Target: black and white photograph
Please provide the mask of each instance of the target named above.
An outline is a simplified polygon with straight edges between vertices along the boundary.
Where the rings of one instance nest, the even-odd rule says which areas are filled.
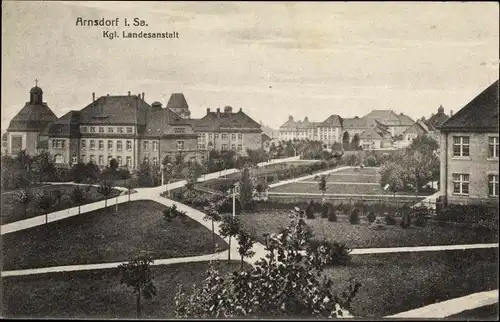
[[[2,1],[1,126],[1,319],[35,319],[168,320],[172,319],[453,320],[499,320],[499,128],[500,6],[498,2],[462,1],[439,2],[171,1]]]

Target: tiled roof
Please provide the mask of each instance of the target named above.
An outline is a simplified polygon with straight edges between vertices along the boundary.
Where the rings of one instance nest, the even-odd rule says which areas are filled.
[[[201,132],[206,131],[230,130],[233,129],[247,129],[260,130],[261,127],[259,123],[255,121],[246,114],[240,109],[238,112],[233,113],[219,112],[219,117],[217,112],[208,112],[203,118],[195,120],[188,120],[193,126],[196,130]]]
[[[428,133],[429,131],[429,129],[425,122],[426,121],[418,120],[412,125],[412,126],[405,130],[402,134],[404,135],[414,129],[418,127],[420,129],[425,133]]]
[[[371,128],[369,128],[365,130],[359,135],[360,140],[361,139],[382,139],[382,136],[373,129]]]
[[[39,149],[43,149],[47,150],[48,148],[48,139],[44,139],[46,140],[42,140],[38,142],[37,147]]]
[[[449,119],[449,116],[444,113],[444,109],[442,110],[440,109],[437,114],[435,114],[428,119],[430,120],[425,121],[426,124],[429,128],[429,130],[434,130]]]
[[[451,117],[438,128],[441,130],[467,130],[492,131],[499,132],[499,81],[497,80]]]
[[[401,112],[398,116],[398,117],[400,121],[400,125],[406,126],[410,126],[416,122],[408,116],[402,113]]]
[[[21,110],[11,121],[7,130],[8,131],[36,131],[41,132],[49,124],[57,119],[57,117],[48,106],[46,103],[40,104],[32,104],[27,102]]]
[[[186,135],[196,137],[196,136],[190,123],[189,120],[185,120],[169,109],[165,108],[160,110],[150,113],[149,117],[143,132],[143,137],[158,137],[166,135],[173,135],[175,134],[173,130],[174,126],[181,126],[185,128],[185,132],[180,135],[185,137]]]
[[[397,114],[395,113],[391,110],[373,110],[363,118],[371,119],[375,119],[387,125],[400,125],[401,121]]]
[[[174,93],[172,94],[171,94],[170,98],[167,104],[167,108],[182,109],[189,109],[189,107],[183,93]]]
[[[87,106],[82,110],[81,123],[86,124],[134,124],[145,125],[147,118],[147,113],[151,111],[151,106],[139,97],[134,95],[128,96],[102,96],[92,103]]]
[[[262,133],[262,137],[260,138],[262,138],[262,142],[269,141],[271,141],[271,137],[269,137],[266,133]]]
[[[47,126],[43,131],[42,135],[53,136],[76,137],[80,136],[79,135],[79,124],[81,115],[81,111],[70,111],[58,119]]]
[[[285,128],[293,128],[297,127],[297,123],[294,121],[292,117],[289,117],[289,118],[285,123],[280,126],[280,129]]]
[[[345,129],[363,128],[367,127],[374,126],[376,125],[376,121],[372,119],[368,119],[356,117],[357,118],[341,118],[342,126]]]
[[[340,116],[335,114],[330,116],[327,119],[322,122],[318,124],[318,126],[325,127],[342,127],[342,120]]]

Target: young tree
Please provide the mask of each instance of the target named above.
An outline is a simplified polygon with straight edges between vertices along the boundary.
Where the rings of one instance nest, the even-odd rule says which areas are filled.
[[[252,203],[252,196],[253,188],[250,176],[250,172],[249,168],[244,168],[241,174],[239,182],[240,191],[239,192],[239,198],[242,210],[246,211],[247,210],[249,209]]]
[[[222,222],[220,226],[220,229],[219,234],[224,238],[228,237],[229,244],[228,261],[230,261],[231,249],[231,238],[239,233],[241,226],[238,217],[231,215],[226,215],[222,217]]]
[[[80,162],[81,163],[74,164],[71,169],[71,175],[73,182],[78,183],[84,182],[86,179],[86,166],[84,163]]]
[[[77,186],[74,187],[71,193],[71,199],[78,207],[78,214],[80,214],[80,209],[81,205],[85,200],[85,193],[84,189],[77,185]]]
[[[58,206],[60,206],[62,197],[64,196],[64,192],[60,189],[56,189],[52,191],[52,198],[53,196],[54,200],[58,200],[57,201]]]
[[[27,189],[21,189],[23,190],[16,191],[13,195],[14,200],[19,203],[23,205],[24,213],[24,217],[28,216],[27,215],[27,207],[31,200],[31,198]]]
[[[102,181],[97,189],[97,192],[102,195],[105,199],[105,208],[107,208],[107,201],[108,197],[113,191],[113,185],[111,181],[105,180],[103,181]]]
[[[44,151],[37,155],[32,159],[32,163],[31,168],[32,168],[33,178],[38,182],[45,182],[49,180],[55,176],[56,170],[49,153]]]
[[[208,272],[208,276],[200,289],[194,287],[192,295],[186,295],[180,287],[175,299],[175,312],[177,318],[234,318],[238,317],[281,318],[324,318],[349,317],[350,305],[361,284],[351,281],[349,288],[339,296],[333,292],[333,281],[327,277],[321,277],[325,266],[328,261],[329,246],[325,245],[317,251],[313,251],[307,246],[310,235],[310,231],[302,218],[293,218],[290,226],[280,232],[266,236],[265,250],[267,254],[253,266],[232,274],[222,275],[217,268],[217,262],[212,262]]]
[[[355,134],[352,139],[351,144],[351,149],[354,150],[358,150],[358,148],[360,145],[360,139],[358,134]]]
[[[181,215],[185,215],[186,214],[184,211],[180,211],[178,210],[176,205],[175,204],[170,207],[165,207],[167,208],[162,211],[165,221],[170,222],[177,217]]]
[[[118,266],[120,273],[120,283],[125,285],[131,287],[136,295],[136,306],[137,318],[141,317],[141,293],[146,300],[152,299],[157,294],[156,288],[153,283],[153,276],[151,270],[151,265],[153,264],[153,260],[148,257],[137,257],[139,258],[132,259],[127,263],[121,264]]]
[[[100,168],[93,162],[91,161],[86,164],[86,180],[91,183],[94,182],[95,182],[99,179],[101,171],[100,172]]]
[[[128,179],[126,182],[125,187],[127,190],[128,198],[128,202],[132,201],[131,200],[131,193],[133,189],[136,185],[136,183],[134,179]]]
[[[322,175],[318,184],[320,192],[321,190],[322,192],[322,201],[323,203],[325,199],[325,195],[327,188],[327,177],[326,175]]]
[[[221,220],[220,210],[225,200],[219,196],[214,196],[208,203],[204,208],[205,215],[204,220],[211,220],[212,224],[212,241],[214,254],[216,251],[215,237],[214,222],[217,221],[217,222]]]
[[[346,150],[350,150],[350,137],[348,131],[344,132],[342,141],[343,149]]]
[[[240,268],[242,271],[244,263],[244,258],[247,257],[252,257],[255,253],[252,249],[255,241],[251,235],[245,231],[241,229],[240,229],[236,237],[238,241],[239,247],[238,246],[238,251],[241,257],[241,266]]]
[[[35,196],[35,203],[38,209],[40,209],[43,215],[45,215],[45,223],[48,224],[48,211],[53,204],[54,200],[52,196],[46,193],[41,192]]]

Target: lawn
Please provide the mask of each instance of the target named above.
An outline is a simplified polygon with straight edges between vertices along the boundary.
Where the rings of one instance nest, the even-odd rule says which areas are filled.
[[[439,302],[479,292],[497,289],[498,281],[498,248],[473,250],[386,254],[354,255],[351,264],[346,267],[333,267],[328,269],[326,273],[334,280],[334,285],[342,290],[350,277],[354,278],[362,284],[359,292],[352,304],[352,313],[356,316],[376,318],[396,314]]]
[[[476,308],[471,310],[467,310],[457,314],[447,317],[447,319],[462,320],[469,320],[473,319],[477,320],[481,319],[482,320],[488,319],[489,320],[498,320],[499,316],[499,310],[498,303],[494,304]]]
[[[462,227],[450,225],[442,226],[429,222],[425,227],[411,227],[405,230],[399,226],[399,220],[396,226],[387,226],[386,230],[375,230],[371,228],[365,216],[361,216],[361,223],[356,225],[350,224],[346,216],[338,215],[338,222],[330,222],[316,214],[316,219],[306,219],[307,224],[312,228],[315,239],[321,239],[325,238],[332,241],[343,242],[352,248],[365,248],[411,246],[448,245],[458,244],[487,243],[497,242],[498,236],[497,232],[486,233],[469,227]],[[264,243],[263,234],[276,232],[288,226],[290,221],[289,217],[290,211],[274,210],[253,213],[239,216],[243,226],[247,228],[260,242]]]
[[[342,172],[334,172],[329,174],[327,178],[328,182],[343,182],[366,183],[375,183],[379,184],[380,177],[378,175],[368,174],[346,174]],[[307,179],[310,180],[312,179]]]
[[[351,312],[357,317],[382,317],[481,291],[497,289],[497,271],[498,249],[477,250],[415,253],[365,255],[354,255],[352,261],[347,267],[328,267],[324,273],[332,278],[335,292],[338,293],[344,290],[349,278],[353,278],[363,284],[353,302]],[[46,274],[27,276],[2,278],[4,294],[3,299],[3,316],[10,318],[30,317],[35,318],[135,318],[135,298],[130,289],[120,285],[116,269]],[[154,283],[159,294],[152,300],[144,303],[142,318],[151,318],[162,319],[174,317],[174,296],[180,284],[189,287],[194,283],[198,284],[205,278],[206,262],[153,267]],[[232,271],[239,269],[239,263],[222,261],[221,269]]]
[[[136,317],[136,306],[135,297],[130,288],[120,284],[117,269],[44,274],[27,276],[2,278],[3,284],[3,316],[11,318],[94,318],[106,319],[119,318],[123,319]],[[190,289],[193,283],[200,284],[204,280],[208,262],[196,262],[152,267],[153,282],[157,289],[157,296],[150,301],[143,301],[141,318],[174,318],[174,297],[180,284]],[[228,262],[222,260],[220,269],[233,271],[240,269],[240,263],[236,261]]]
[[[200,224],[186,216],[178,217],[171,222],[166,222],[163,218],[162,211],[166,207],[153,201],[134,201],[119,205],[118,213],[114,212],[115,207],[110,207],[106,210],[102,209],[32,228],[8,234],[2,236],[3,252],[3,270],[10,270],[65,265],[99,263],[122,261],[141,254],[148,255],[156,259],[163,258],[183,257],[209,254],[213,252],[211,231]],[[220,246],[221,251],[227,249],[227,245],[224,240],[217,236],[216,241]]]
[[[2,225],[13,222],[38,216],[42,214],[33,201],[28,206],[25,215],[23,205],[16,202],[14,198],[14,193],[2,193],[2,202],[1,221]],[[52,207],[48,211],[49,213],[69,208],[75,207],[75,205],[71,199],[71,193],[75,186],[73,185],[45,185],[47,186],[34,187],[29,195],[34,196],[37,192],[42,191],[51,194],[54,190],[59,190],[64,194],[59,205],[56,201]],[[87,194],[87,198],[84,204],[90,203],[102,200],[104,200],[103,196],[97,192],[98,188],[92,186]],[[120,194],[120,191],[114,189],[108,198],[113,198]],[[86,186],[82,186],[83,190],[87,188]]]
[[[267,165],[263,167],[258,167],[256,171],[257,175],[269,175],[274,173],[277,171],[281,171],[289,168],[310,165],[315,163],[317,162],[311,161],[289,161],[291,162],[286,162]],[[230,178],[237,178],[241,177],[239,172],[237,173],[231,174],[226,177]],[[323,171],[325,170],[320,170]]]

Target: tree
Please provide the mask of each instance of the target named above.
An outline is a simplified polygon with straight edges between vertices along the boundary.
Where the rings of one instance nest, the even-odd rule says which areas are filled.
[[[439,149],[439,145],[437,141],[431,137],[427,135],[418,135],[412,142],[408,147],[409,150],[415,150],[419,151],[424,154],[428,153],[432,153],[434,151]]]
[[[49,152],[44,151],[33,157],[31,166],[34,179],[39,182],[45,182],[50,180],[50,178],[54,178],[56,171],[54,164],[52,161]]]
[[[138,168],[137,171],[137,177],[138,185],[141,187],[151,187],[153,184],[153,180],[151,176],[151,172],[150,165],[148,161],[144,160],[144,161],[140,163]]]
[[[85,201],[85,191],[78,185],[74,187],[71,193],[71,198],[74,203],[78,206],[78,214],[80,214],[80,208],[81,204]]]
[[[231,274],[222,275],[217,268],[218,262],[211,262],[207,277],[200,289],[194,286],[192,294],[185,294],[181,286],[175,297],[175,312],[177,318],[233,318],[237,317],[282,318],[331,318],[349,316],[350,305],[360,286],[352,280],[347,290],[340,295],[335,294],[333,290],[333,281],[328,277],[321,277],[325,266],[328,261],[329,245],[323,245],[316,250],[307,247],[311,237],[310,231],[302,218],[294,217],[291,221],[290,226],[278,233],[267,235],[265,244],[266,256],[256,262],[253,266]]]
[[[113,157],[110,161],[109,168],[113,171],[111,172],[116,173],[117,170],[119,166],[118,161],[114,158]]]
[[[48,224],[48,211],[53,204],[54,200],[52,196],[46,193],[41,192],[35,196],[35,203],[38,209],[40,209],[43,215],[45,215],[45,223]]]
[[[320,180],[318,184],[319,190],[322,191],[322,201],[324,202],[326,190],[327,190],[327,176],[325,175],[321,175]]]
[[[131,198],[131,193],[133,189],[136,185],[136,183],[134,179],[128,179],[125,184],[125,188],[127,189],[128,198],[128,202],[130,202]]]
[[[190,190],[194,188],[194,186],[198,179],[200,175],[200,169],[197,163],[191,160],[188,164],[188,174],[186,182],[186,188]]]
[[[52,191],[52,198],[53,196],[54,200],[57,200],[58,206],[60,206],[62,197],[64,196],[64,192],[60,189],[56,189]]]
[[[255,253],[252,249],[255,241],[251,235],[245,231],[241,229],[240,229],[237,235],[238,245],[239,243],[238,251],[241,257],[241,266],[240,268],[242,271],[244,263],[244,258],[247,257],[252,257]]]
[[[185,215],[186,214],[184,211],[180,211],[178,210],[176,205],[175,204],[170,207],[165,207],[167,208],[162,211],[165,221],[170,222],[177,217],[181,215]]]
[[[245,167],[241,173],[239,183],[239,198],[242,210],[245,211],[249,209],[252,203],[253,188],[252,183],[250,177],[250,172],[248,167]]]
[[[241,226],[238,217],[231,215],[226,215],[222,217],[222,222],[220,226],[220,229],[219,234],[224,238],[228,237],[229,241],[229,244],[228,261],[230,261],[231,249],[231,238],[239,233]]]
[[[360,139],[358,134],[355,134],[352,139],[351,145],[351,149],[353,150],[357,150],[360,145]]]
[[[216,251],[215,237],[214,222],[216,221],[220,221],[221,217],[220,214],[220,210],[225,200],[219,196],[216,195],[212,197],[212,198],[204,208],[205,217],[202,219],[207,220],[211,220],[212,226],[212,240],[214,254]]]
[[[342,141],[343,149],[345,150],[349,150],[350,148],[350,137],[348,131],[344,132]]]
[[[73,165],[71,169],[71,174],[72,180],[76,183],[80,183],[85,181],[86,179],[87,168],[85,164],[81,162],[78,163]]]
[[[173,171],[177,176],[181,176],[182,170],[184,169],[185,161],[185,154],[181,151],[179,151],[175,156],[174,163],[174,167]]]
[[[24,217],[27,217],[27,207],[31,200],[31,198],[27,189],[24,189],[14,192],[13,197],[15,201],[23,205],[24,213]]]
[[[121,264],[118,266],[120,273],[120,283],[125,285],[131,287],[136,295],[136,307],[137,317],[139,318],[141,314],[141,293],[147,301],[151,299],[156,295],[156,288],[153,283],[153,276],[151,271],[152,259],[148,257],[137,257],[139,258],[132,259],[127,263]]]
[[[113,185],[111,181],[105,180],[103,181],[102,181],[97,189],[97,192],[102,195],[105,199],[105,208],[107,208],[107,201],[108,197],[113,191]]]
[[[382,187],[388,186],[388,190],[392,192],[395,195],[396,192],[404,190],[405,186],[405,172],[401,164],[394,162],[384,163],[381,167],[380,172],[379,170],[381,176],[380,181]]]
[[[95,182],[99,179],[101,171],[100,172],[100,168],[93,162],[91,161],[86,164],[85,174],[86,172],[86,178],[88,182]]]

